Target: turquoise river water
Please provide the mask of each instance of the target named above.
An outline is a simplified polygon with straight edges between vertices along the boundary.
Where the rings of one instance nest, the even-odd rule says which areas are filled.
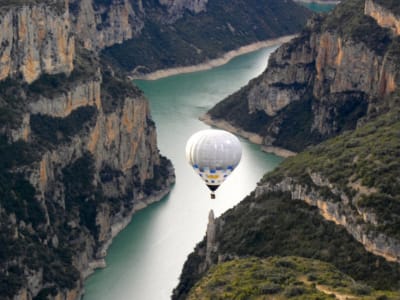
[[[282,159],[276,156],[262,152],[259,147],[242,139],[243,155],[240,165],[219,189],[216,200],[210,200],[209,191],[185,160],[185,145],[188,138],[195,132],[209,127],[198,120],[198,117],[223,98],[237,90],[265,69],[269,55],[277,47],[271,47],[237,57],[225,65],[210,70],[168,77],[160,80],[135,82],[144,92],[150,102],[152,115],[157,125],[158,143],[161,153],[171,159],[176,171],[176,182],[170,194],[160,201],[136,213],[127,228],[118,235],[109,249],[106,259],[107,267],[97,271],[85,281],[85,300],[162,300],[169,299],[173,289],[177,285],[182,268],[187,256],[204,236],[207,224],[209,210],[213,209],[216,216],[231,208],[252,191],[263,174],[275,168]],[[334,5],[306,4],[312,10],[320,12],[331,10]]]
[[[282,159],[274,155],[261,152],[258,146],[241,139],[243,154],[240,165],[220,188],[217,192],[217,200],[211,200],[207,189],[185,160],[185,145],[188,138],[195,132],[210,127],[197,119],[216,103],[242,86],[265,69],[269,54],[277,47],[271,47],[237,57],[225,65],[210,70],[173,76],[153,81],[135,81],[149,99],[153,118],[157,125],[158,143],[161,153],[171,159],[176,171],[176,182],[170,194],[161,201],[146,208],[134,215],[131,223],[115,238],[106,258],[107,267],[97,271],[85,281],[85,300],[158,300],[169,299],[173,288],[177,285],[180,273],[187,256],[204,236],[207,224],[209,210],[213,209],[216,216],[231,208],[252,191],[263,174],[275,168]]]

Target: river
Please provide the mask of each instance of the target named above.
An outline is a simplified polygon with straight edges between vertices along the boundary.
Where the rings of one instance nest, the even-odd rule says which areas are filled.
[[[158,203],[152,205],[134,215],[131,223],[115,239],[108,252],[106,259],[107,267],[97,271],[85,281],[85,292],[84,300],[158,300],[169,299],[173,288],[177,285],[180,273],[187,256],[204,236],[207,224],[209,210],[213,209],[216,216],[231,208],[252,191],[263,174],[275,168],[282,159],[274,155],[261,152],[258,146],[241,139],[243,150],[242,162],[217,192],[217,200],[211,200],[207,189],[185,160],[185,144],[190,135],[199,130],[210,128],[197,119],[216,103],[242,86],[265,69],[269,54],[277,47],[270,47],[235,58],[225,65],[210,70],[173,76],[153,81],[136,81],[137,85],[142,89],[149,100],[153,118],[157,125],[158,143],[161,153],[171,159],[176,171],[176,182],[170,194]]]
[[[319,13],[323,13],[328,12],[333,9],[336,5],[337,4],[328,3],[324,4],[313,2],[300,2],[301,4],[305,6],[311,10]]]

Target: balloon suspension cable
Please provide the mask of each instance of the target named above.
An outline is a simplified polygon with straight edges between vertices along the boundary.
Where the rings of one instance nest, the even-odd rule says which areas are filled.
[[[216,197],[215,192],[211,192],[210,197],[212,198],[210,199],[215,199]]]

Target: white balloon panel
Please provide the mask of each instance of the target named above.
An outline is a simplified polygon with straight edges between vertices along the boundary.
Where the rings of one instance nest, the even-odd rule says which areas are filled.
[[[193,167],[196,172],[200,175],[207,185],[220,185],[225,180],[238,164],[240,162],[242,151],[240,141],[231,133],[221,130],[203,130],[193,135],[188,141],[186,147],[186,157],[188,161]]]

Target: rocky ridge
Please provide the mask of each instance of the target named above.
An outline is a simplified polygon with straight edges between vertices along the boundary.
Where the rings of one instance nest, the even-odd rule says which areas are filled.
[[[358,282],[373,288],[395,290],[399,288],[400,269],[399,202],[399,130],[398,49],[398,37],[392,25],[380,25],[379,17],[370,9],[397,13],[399,6],[392,1],[375,1],[347,0],[328,16],[313,18],[299,38],[282,46],[271,56],[267,70],[259,77],[212,109],[207,116],[213,122],[233,127],[251,137],[263,138],[263,144],[283,147],[299,151],[311,144],[320,143],[286,160],[274,171],[265,175],[254,192],[243,200],[239,205],[218,218],[210,221],[205,239],[199,243],[185,264],[179,284],[174,292],[173,299],[183,299],[197,291],[193,288],[199,282],[205,282],[205,276],[214,276],[215,265],[249,256],[265,257],[291,255],[318,259],[329,263]],[[359,297],[375,299],[369,291]],[[390,292],[385,295],[385,299],[398,299]],[[246,112],[248,117],[239,118]],[[385,278],[386,284],[379,279]]]
[[[49,3],[31,2],[5,5],[1,7],[3,29],[0,73],[4,75],[0,83],[1,137],[1,153],[0,238],[2,246],[0,257],[0,294],[2,299],[26,300],[31,299],[79,299],[82,294],[83,280],[96,267],[104,266],[104,257],[113,237],[128,224],[134,212],[163,197],[174,181],[172,164],[158,153],[155,125],[151,118],[148,103],[143,94],[94,52],[89,52],[95,47],[79,39],[70,18],[68,2],[60,1]],[[120,41],[117,34],[113,42]]]
[[[103,52],[112,58],[115,65],[128,72],[133,76],[142,76],[159,70],[196,65],[221,57],[228,52],[250,44],[297,33],[299,27],[303,25],[310,14],[308,10],[292,1],[264,0],[260,1],[226,0],[201,1],[187,0],[164,1],[154,2],[143,0],[141,4],[132,6],[139,23],[145,25],[135,27],[139,29],[124,43],[105,48]]]
[[[393,55],[393,51],[397,46],[397,37],[387,29],[382,27],[366,14],[373,15],[377,6],[370,5],[375,1],[344,1],[329,15],[312,19],[299,37],[284,45],[271,55],[267,69],[261,76],[251,81],[249,85],[220,103],[208,113],[211,119],[229,121],[232,125],[263,136],[265,145],[282,147],[294,151],[300,151],[310,144],[314,144],[349,129],[354,129],[359,119],[376,111],[376,102],[397,89],[399,85],[396,65],[397,55]],[[290,122],[295,122],[297,129],[290,128]]]
[[[73,68],[73,63],[75,47],[75,39],[71,32],[71,26],[69,16],[69,11],[65,6],[60,10],[51,9],[44,3],[32,6],[13,6],[6,9],[0,9],[1,21],[0,28],[1,32],[0,41],[1,45],[0,56],[0,80],[10,77],[14,77],[21,75],[26,82],[30,83],[39,77],[41,73],[53,74],[62,73],[70,73]],[[17,49],[25,49],[21,52]]]
[[[290,255],[317,259],[331,264],[361,284],[365,284],[374,289],[398,290],[399,286],[400,266],[400,252],[398,192],[400,185],[398,179],[400,169],[398,159],[400,141],[398,136],[400,121],[398,108],[365,123],[355,130],[329,140],[287,159],[274,171],[265,175],[254,192],[247,197],[237,206],[216,219],[210,217],[205,240],[199,243],[185,264],[178,287],[174,290],[174,299],[184,299],[192,289],[214,265],[235,259],[251,256],[263,257]],[[387,299],[396,299],[397,296],[387,293]],[[384,283],[379,278],[386,278]]]

